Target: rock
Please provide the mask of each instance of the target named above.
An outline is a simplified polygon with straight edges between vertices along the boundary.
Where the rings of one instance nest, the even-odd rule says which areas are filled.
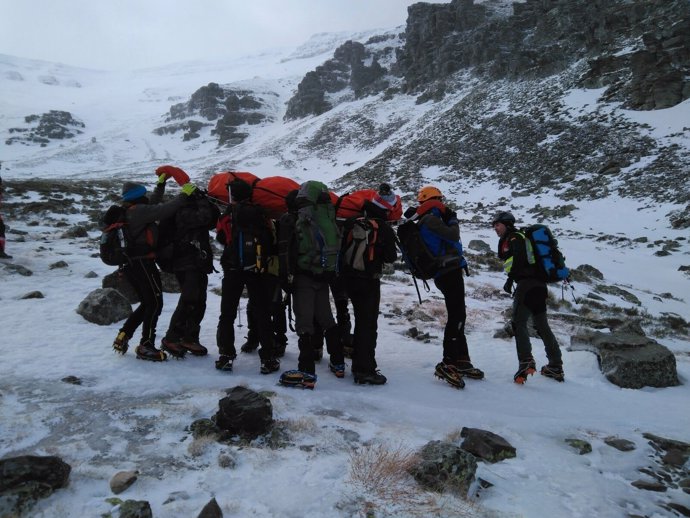
[[[579,454],[582,455],[587,454],[592,452],[592,447],[590,443],[584,440],[575,438],[566,438],[565,442],[578,451]]]
[[[12,263],[7,263],[9,264],[5,264],[5,270],[12,273],[16,273],[23,276],[30,276],[34,273],[29,269],[23,266]]]
[[[130,304],[124,296],[117,290],[110,288],[104,289],[97,289],[88,294],[86,298],[80,303],[76,311],[88,321],[100,325],[108,325],[125,319],[133,312]]]
[[[663,484],[659,482],[654,481],[636,480],[630,484],[639,489],[656,492],[667,492],[667,487]]]
[[[596,292],[617,296],[630,303],[634,304],[638,306],[641,305],[640,300],[633,294],[616,286],[598,284],[595,288]]]
[[[31,291],[21,297],[22,300],[27,299],[43,299],[44,297],[43,293],[40,291]]]
[[[76,376],[73,375],[69,375],[61,379],[62,382],[75,385],[81,385],[82,383],[81,379]]]
[[[57,269],[66,268],[69,266],[68,263],[62,260],[51,264],[49,267],[49,269]]]
[[[660,449],[667,451],[672,450],[678,450],[685,453],[690,454],[690,444],[680,441],[672,439],[669,439],[649,433],[643,433],[643,437],[648,440],[655,448]]]
[[[664,506],[669,509],[675,511],[681,515],[686,517],[690,517],[690,508],[687,507],[681,504],[680,504],[673,502],[668,503]]]
[[[122,471],[117,473],[111,478],[110,483],[110,487],[111,491],[115,494],[119,494],[123,492],[127,489],[137,480],[138,476],[138,472],[134,471]]]
[[[220,429],[211,419],[204,418],[194,421],[190,426],[190,430],[194,439],[197,439],[203,437],[218,437],[222,431]]]
[[[420,452],[421,461],[410,469],[410,473],[419,484],[427,490],[442,492],[448,491],[457,494],[462,497],[466,497],[470,487],[474,480],[477,467],[477,462],[474,456],[452,443],[437,441],[431,441],[424,446]]]
[[[104,276],[102,282],[102,288],[110,288],[115,289],[123,295],[127,299],[130,304],[135,304],[139,302],[139,298],[137,293],[123,273],[119,270],[116,271]]]
[[[77,238],[81,238],[88,237],[88,230],[83,226],[80,225],[72,227],[62,234],[62,238],[68,238],[66,239]]]
[[[269,431],[273,424],[272,405],[269,399],[245,387],[237,386],[232,389],[228,396],[219,401],[219,411],[213,416],[218,427],[229,432],[234,435],[239,435],[250,438],[254,438]]]
[[[611,436],[604,439],[604,443],[620,451],[626,452],[635,450],[636,446],[634,442],[616,437]]]
[[[678,449],[670,449],[662,458],[662,462],[666,465],[680,467],[684,466],[690,456],[688,453]]]
[[[503,438],[492,432],[479,429],[463,427],[461,431],[461,437],[465,438],[461,445],[462,449],[487,462],[494,463],[510,458],[516,458],[516,449]]]
[[[570,351],[589,351],[594,353],[598,356],[600,369],[607,379],[614,384],[623,388],[641,388],[646,386],[657,387],[667,387],[679,385],[675,357],[669,349],[649,338],[637,335],[613,333],[607,334],[596,331],[584,330],[571,337]]]
[[[492,253],[493,251],[492,246],[487,243],[481,240],[472,239],[467,245],[468,249],[474,250],[485,253]]]
[[[571,269],[572,280],[579,282],[592,282],[591,279],[603,280],[604,277],[601,271],[592,266],[588,264],[583,264]]]
[[[55,456],[20,456],[0,460],[0,517],[29,516],[24,513],[33,506],[38,499],[45,498],[52,494],[54,490],[67,486],[71,470],[71,466]]]
[[[93,271],[89,271],[84,277],[89,279],[93,278],[97,278],[98,276],[98,274],[97,273]]]
[[[120,511],[119,518],[153,518],[152,511],[149,502],[145,501],[125,500],[120,506]]]
[[[204,507],[199,514],[197,518],[222,518],[223,514],[215,498],[212,498]]]

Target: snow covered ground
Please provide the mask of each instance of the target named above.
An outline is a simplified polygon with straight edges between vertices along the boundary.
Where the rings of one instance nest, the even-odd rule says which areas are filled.
[[[324,362],[318,366],[319,381],[313,393],[277,386],[278,375],[261,376],[257,355],[240,354],[231,375],[214,370],[216,324],[218,319],[220,275],[211,275],[208,308],[200,338],[212,350],[209,356],[155,364],[113,354],[110,346],[120,325],[91,325],[75,312],[79,302],[112,270],[93,257],[97,237],[63,240],[50,226],[31,226],[32,217],[6,224],[27,233],[23,242],[8,233],[9,260],[35,273],[27,278],[0,267],[0,458],[22,454],[58,455],[72,466],[70,485],[34,507],[31,517],[99,516],[112,510],[108,481],[119,470],[139,470],[139,480],[120,497],[151,502],[154,517],[193,517],[213,495],[227,517],[364,516],[368,501],[375,503],[374,516],[432,516],[431,508],[378,500],[350,481],[351,458],[371,445],[413,452],[429,441],[456,437],[461,427],[482,428],[501,435],[517,448],[517,458],[490,465],[480,463],[478,477],[493,483],[470,508],[455,499],[439,500],[438,516],[480,515],[542,517],[675,516],[658,504],[671,500],[690,508],[689,496],[681,492],[659,494],[636,489],[630,482],[645,477],[637,470],[648,465],[652,449],[642,434],[646,432],[690,442],[690,342],[670,338],[658,340],[675,352],[681,386],[661,389],[624,390],[609,383],[600,372],[594,354],[567,350],[574,327],[555,321],[553,326],[564,352],[566,382],[561,384],[537,375],[520,387],[512,382],[517,363],[513,340],[492,338],[505,322],[510,300],[501,290],[503,275],[477,266],[467,282],[467,334],[473,362],[487,373],[485,381],[468,381],[465,390],[456,390],[433,377],[433,367],[440,359],[444,314],[440,293],[433,287],[420,308],[435,317],[433,321],[407,320],[403,315],[417,307],[416,293],[408,278],[399,273],[384,280],[377,359],[389,383],[380,387],[354,385],[349,370],[345,379],[335,379]],[[98,137],[31,149],[17,144],[3,147],[3,178],[10,181],[31,178],[153,177],[155,167],[167,162],[186,168],[192,176],[228,158],[211,143],[181,145],[179,138],[154,137],[140,120],[160,121],[172,102],[181,102],[207,81],[234,82],[258,76],[286,97],[305,71],[322,62],[324,54],[301,59],[271,56],[269,67],[261,56],[223,66],[188,64],[177,70],[151,70],[128,78],[104,72],[66,70],[38,63],[33,77],[24,63],[5,56],[0,61],[0,125],[5,129],[20,124],[24,115],[63,108],[98,130]],[[624,287],[641,299],[641,309],[657,316],[667,311],[689,320],[690,279],[677,268],[690,263],[687,230],[671,230],[666,214],[677,207],[657,206],[612,197],[581,206],[565,219],[545,222],[557,229],[570,266],[588,263],[602,271],[607,283]],[[273,449],[257,444],[241,447],[194,441],[187,427],[196,419],[213,416],[226,389],[239,385],[270,393],[275,418],[288,432],[291,446]],[[642,115],[659,139],[672,134],[687,120],[688,101],[676,109]],[[595,239],[603,235],[681,240],[680,251],[658,258],[648,244]],[[458,206],[510,195],[487,183],[447,195]],[[309,131],[308,122],[268,127],[241,156],[252,157],[258,146],[297,130]],[[329,170],[334,178],[369,159],[346,149]],[[480,238],[495,248],[496,238],[489,226],[463,224],[463,243]],[[317,159],[300,164],[299,179],[320,178],[328,161]],[[513,208],[520,221],[531,222],[527,210],[551,200],[519,198]],[[158,329],[162,337],[178,297],[167,293]],[[624,453],[603,444],[610,435],[634,441],[636,450]],[[278,174],[271,160],[254,157],[250,169],[262,176]],[[581,456],[563,441],[572,436],[590,441],[594,452]],[[292,335],[282,367],[295,368],[297,355],[296,336]],[[406,332],[414,325],[434,337],[427,343],[411,339]],[[572,104],[584,106],[597,92],[573,92]],[[539,365],[546,360],[537,339],[533,348]],[[45,299],[22,299],[32,290],[41,290]],[[69,375],[82,379],[82,386],[60,381]],[[590,288],[576,284],[576,296],[583,297]],[[72,225],[84,220],[78,213],[66,219]],[[236,322],[238,342],[247,329]],[[431,183],[441,172],[424,172]],[[399,105],[400,110],[413,110],[412,101]],[[22,81],[10,73],[19,67]],[[674,140],[690,148],[686,137]],[[66,268],[50,268],[61,259]],[[44,79],[47,74],[57,79],[58,85]]]

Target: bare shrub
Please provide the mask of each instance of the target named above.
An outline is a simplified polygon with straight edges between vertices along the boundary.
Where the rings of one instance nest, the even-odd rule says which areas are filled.
[[[188,453],[193,457],[198,457],[203,455],[211,444],[215,444],[218,437],[215,435],[206,435],[197,438],[192,441],[188,446]]]
[[[350,453],[350,472],[346,482],[359,496],[364,498],[363,511],[365,516],[377,515],[375,509],[380,508],[383,514],[393,516],[445,516],[468,517],[478,516],[477,509],[473,504],[448,495],[443,495],[427,491],[418,486],[409,472],[420,460],[417,454],[400,445],[390,448],[382,444],[365,446]]]

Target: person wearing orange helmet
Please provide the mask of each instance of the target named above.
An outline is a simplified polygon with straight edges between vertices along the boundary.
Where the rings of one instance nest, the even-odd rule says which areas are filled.
[[[434,284],[443,294],[447,311],[447,322],[444,330],[443,347],[443,359],[436,367],[436,375],[458,386],[465,386],[462,377],[482,379],[485,373],[472,365],[465,334],[466,310],[463,271],[467,272],[467,263],[462,254],[459,225],[457,214],[443,203],[443,195],[437,187],[428,184],[419,190],[417,198],[419,205],[414,211],[408,209],[406,216],[411,219],[417,219],[417,224],[425,244],[431,253],[439,259],[439,270],[434,277]]]

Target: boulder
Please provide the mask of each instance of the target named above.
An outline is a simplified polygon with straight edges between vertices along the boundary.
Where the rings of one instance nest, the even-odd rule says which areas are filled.
[[[439,492],[449,491],[465,498],[475,478],[477,463],[474,455],[449,442],[431,441],[424,446],[419,453],[421,461],[410,469],[410,473],[419,484],[426,489]]]
[[[54,490],[67,487],[71,466],[58,457],[52,456],[20,456],[0,460],[0,516],[5,517],[22,516],[38,499],[48,497]]]
[[[139,302],[139,298],[135,290],[124,275],[118,270],[117,270],[103,277],[102,282],[102,288],[110,288],[115,289],[123,295],[131,305]]]
[[[138,476],[138,472],[134,471],[122,471],[117,473],[111,478],[110,483],[110,487],[111,491],[115,494],[119,494],[123,492],[127,489],[137,480]]]
[[[153,518],[152,510],[148,501],[127,500],[120,504],[119,518]]]
[[[472,454],[476,457],[490,463],[495,463],[505,459],[516,457],[516,449],[503,438],[492,432],[479,429],[462,427],[461,436],[465,439],[461,445],[462,449]]]
[[[125,319],[133,312],[130,304],[124,296],[117,290],[110,288],[104,289],[97,289],[88,294],[86,298],[80,303],[76,311],[88,321],[100,325],[108,325]]]
[[[219,410],[214,417],[215,421],[219,428],[232,434],[250,438],[254,438],[269,431],[273,423],[272,405],[269,399],[245,387],[237,386],[232,389],[227,396],[219,401]]]
[[[204,507],[201,511],[197,518],[222,518],[223,514],[215,498],[212,498]]]
[[[679,385],[675,356],[668,348],[649,338],[635,334],[623,333],[604,333],[596,331],[584,330],[571,337],[570,351],[590,351],[597,355],[601,371],[610,382],[623,388],[631,388],[638,389],[646,386],[655,387],[667,387]]]

